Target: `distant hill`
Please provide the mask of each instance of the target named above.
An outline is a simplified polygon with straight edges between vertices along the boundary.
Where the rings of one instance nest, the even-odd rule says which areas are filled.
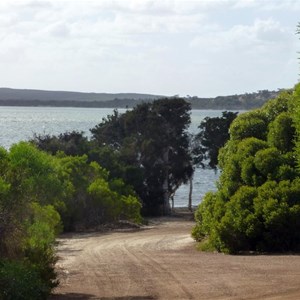
[[[151,94],[125,93],[118,93],[114,94],[110,93],[91,93],[63,91],[33,90],[35,89],[18,89],[4,88],[0,88],[0,100],[3,101],[75,101],[86,102],[101,101],[99,102],[107,101],[111,101],[115,99],[130,99],[134,100],[149,99],[156,99],[163,96],[149,95]]]
[[[277,97],[282,90],[275,91],[261,90],[260,91],[252,93],[238,94],[240,95],[219,96],[214,98],[211,98],[187,97],[186,100],[191,103],[194,109],[214,109],[237,110],[247,110],[256,108],[261,107],[264,103],[270,99]]]
[[[119,108],[132,107],[142,102],[146,102],[165,97],[161,95],[157,95],[133,93],[91,93],[60,91],[53,91],[26,89],[22,89],[0,88],[0,106],[44,106],[67,107],[87,107],[110,108]],[[262,106],[266,101],[277,96],[280,91],[273,91],[263,90],[253,93],[247,93],[238,95],[224,96],[220,96],[213,98],[186,97],[185,99],[191,103],[193,109],[213,109],[236,110],[243,110],[251,109]]]

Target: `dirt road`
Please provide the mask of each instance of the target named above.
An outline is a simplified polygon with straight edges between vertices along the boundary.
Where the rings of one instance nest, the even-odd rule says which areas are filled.
[[[300,255],[288,255],[234,256],[212,253],[206,253],[195,251],[195,244],[189,234],[194,223],[181,218],[158,219],[144,229],[119,232],[93,234],[78,234],[61,238],[58,253],[61,258],[57,264],[61,274],[61,284],[51,299],[62,300],[70,299],[81,300],[101,299],[106,300],[115,300],[189,299],[300,299]]]

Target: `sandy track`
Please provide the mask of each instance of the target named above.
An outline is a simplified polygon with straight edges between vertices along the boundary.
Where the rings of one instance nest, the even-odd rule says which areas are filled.
[[[234,256],[219,254],[198,252],[189,234],[194,222],[178,218],[164,218],[157,220],[150,226],[145,229],[132,231],[115,232],[103,234],[80,234],[62,237],[59,241],[58,253],[61,258],[57,266],[60,271],[60,278],[61,284],[52,298],[57,300],[76,299],[88,300],[92,299],[115,300],[186,299],[267,299],[271,300],[284,299],[300,299],[300,255],[288,255]]]

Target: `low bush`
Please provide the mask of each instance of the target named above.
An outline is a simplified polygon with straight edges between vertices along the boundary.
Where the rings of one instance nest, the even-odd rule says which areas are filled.
[[[14,261],[2,260],[0,263],[0,300],[41,300],[46,299],[49,295],[51,288],[46,281],[43,280],[41,273],[38,267],[29,263],[25,261]]]

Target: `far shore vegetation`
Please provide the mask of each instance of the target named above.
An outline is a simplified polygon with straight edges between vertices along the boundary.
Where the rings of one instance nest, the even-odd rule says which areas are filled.
[[[33,90],[28,90],[5,88],[0,88],[0,106],[32,106],[77,107],[100,108],[132,108],[140,104],[163,98],[163,96],[145,94],[123,93],[118,94],[98,93],[88,93],[57,91]],[[191,104],[191,109],[240,110],[247,110],[261,107],[267,101],[278,96],[281,91],[280,88],[278,91],[260,90],[256,92],[223,96],[208,98],[187,95],[184,99]]]

